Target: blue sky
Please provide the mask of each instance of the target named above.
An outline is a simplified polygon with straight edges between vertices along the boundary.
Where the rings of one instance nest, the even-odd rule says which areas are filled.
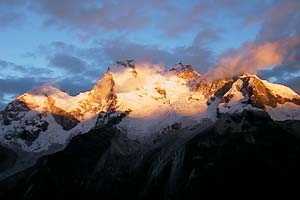
[[[95,82],[111,64],[118,60],[131,59],[156,63],[163,63],[167,68],[180,61],[194,66],[201,74],[226,66],[226,70],[231,70],[239,73],[246,72],[257,73],[263,78],[287,85],[300,92],[300,0],[253,0],[249,1],[231,0],[216,1],[208,0],[165,0],[69,0],[0,0],[0,108],[20,94],[44,83],[50,83],[71,94],[90,89]],[[280,54],[280,59],[275,62],[262,60],[260,54],[265,54],[271,58]],[[242,55],[241,59],[234,67],[231,60]]]

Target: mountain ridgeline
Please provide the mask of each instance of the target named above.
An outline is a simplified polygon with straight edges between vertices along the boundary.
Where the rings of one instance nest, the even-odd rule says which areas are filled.
[[[226,196],[231,196],[240,192],[255,196],[259,194],[271,196],[282,194],[292,194],[297,185],[292,182],[300,179],[300,96],[288,87],[267,82],[254,75],[246,74],[235,77],[217,80],[211,80],[199,74],[189,65],[178,64],[168,71],[159,66],[142,63],[136,64],[130,61],[118,63],[110,68],[96,84],[89,90],[73,97],[50,85],[43,85],[21,95],[9,104],[0,114],[0,199],[64,199],[68,198],[85,199],[118,199],[122,198],[139,199],[187,199],[218,195],[218,191]]]

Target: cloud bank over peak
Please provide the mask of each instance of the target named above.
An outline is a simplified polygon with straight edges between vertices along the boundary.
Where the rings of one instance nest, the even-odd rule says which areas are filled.
[[[245,73],[255,74],[261,70],[273,67],[277,67],[286,64],[299,64],[300,60],[300,37],[291,37],[283,39],[273,42],[255,42],[247,43],[242,47],[233,51],[228,52],[221,57],[218,65],[214,68],[206,73],[207,78],[216,79],[238,75]]]

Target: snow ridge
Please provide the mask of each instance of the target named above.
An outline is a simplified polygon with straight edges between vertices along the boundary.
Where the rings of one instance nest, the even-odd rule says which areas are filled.
[[[23,94],[14,101],[10,103],[0,115],[0,143],[17,146],[26,151],[36,152],[45,151],[53,145],[65,145],[73,136],[85,133],[89,130],[107,123],[112,123],[132,139],[137,139],[143,142],[150,141],[167,131],[191,127],[198,124],[216,121],[221,114],[231,114],[243,112],[243,110],[262,110],[268,113],[273,120],[281,121],[286,120],[300,120],[300,99],[299,95],[286,86],[270,83],[253,75],[246,74],[229,79],[212,82],[206,81],[189,65],[177,64],[170,70],[166,70],[160,66],[147,63],[135,63],[130,60],[126,62],[120,62],[109,69],[91,90],[72,96],[50,85],[44,85]]]

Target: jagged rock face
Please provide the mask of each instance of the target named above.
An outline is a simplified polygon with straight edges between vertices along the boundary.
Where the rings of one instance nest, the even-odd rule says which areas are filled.
[[[251,76],[249,77],[242,77],[237,79],[234,83],[235,89],[243,95],[243,96],[248,99],[244,102],[250,104],[255,107],[261,109],[265,109],[267,105],[268,106],[273,107],[273,108],[277,106],[277,104],[283,104],[287,102],[293,103],[299,105],[299,97],[285,98],[281,96],[279,95],[281,94],[274,94],[261,80],[256,77]],[[229,95],[222,96],[222,101],[220,102],[229,102],[230,100],[234,95],[235,94],[227,94]]]
[[[194,86],[193,90],[198,91],[204,94],[206,98],[210,98],[214,96],[221,98],[231,87],[234,81],[229,79],[230,80],[218,80],[213,82],[209,82],[205,80],[201,80]]]
[[[35,116],[30,118],[31,119],[26,119],[18,121],[18,125],[14,125],[14,129],[10,130],[5,131],[7,132],[2,133],[4,138],[9,141],[14,141],[14,140],[19,138],[23,140],[24,140],[27,145],[31,145],[39,136],[41,133],[46,131],[49,125],[49,124],[44,117],[46,116],[42,114],[36,114]]]
[[[95,84],[91,91],[88,92],[88,94],[87,98],[80,101],[79,104],[80,109],[78,109],[71,111],[72,114],[78,116],[82,116],[86,114],[84,113],[93,113],[94,117],[95,116],[99,113],[104,112],[109,112],[110,110],[114,110],[117,103],[117,97],[114,91],[115,82],[114,81],[111,73],[107,72],[106,72],[102,78]]]
[[[140,69],[121,62],[127,69],[116,72],[108,71],[91,90],[73,97],[53,87],[46,87],[31,93],[26,93],[10,104],[2,113],[1,139],[7,144],[17,144],[30,147],[30,151],[46,146],[43,150],[48,150],[49,145],[56,150],[55,145],[68,145],[65,149],[52,155],[41,158],[35,166],[8,178],[0,183],[0,199],[38,199],[75,198],[88,199],[94,197],[108,199],[114,198],[145,199],[188,199],[195,195],[199,197],[210,189],[216,190],[228,187],[239,188],[246,186],[251,189],[256,186],[248,183],[248,179],[263,181],[267,185],[277,186],[281,181],[285,184],[289,178],[300,177],[299,169],[300,163],[299,121],[300,117],[300,99],[298,95],[286,87],[268,83],[252,75],[244,75],[230,79],[209,82],[204,79],[190,67],[182,64],[169,72],[156,71],[146,66]],[[2,169],[7,169],[15,162],[13,156],[9,159]],[[132,129],[142,136],[141,140],[131,137]],[[266,181],[260,177],[271,178],[278,174],[282,176],[277,180]],[[274,122],[273,113],[283,116],[281,122]],[[252,169],[263,169],[258,175]],[[228,184],[231,179],[236,181],[235,185]],[[0,146],[0,160],[2,150]]]
[[[142,142],[151,141],[157,135],[173,130],[179,130],[195,123],[205,123],[205,121],[216,121],[220,114],[242,113],[244,109],[259,109],[267,111],[273,119],[286,120],[300,119],[300,97],[291,90],[280,86],[268,83],[253,75],[245,75],[211,82],[202,77],[189,65],[178,64],[169,71],[165,71],[158,67],[145,65],[137,66],[130,65],[126,62],[114,69],[107,71],[91,90],[76,96],[71,96],[52,86],[47,85],[28,92],[22,95],[1,113],[1,121],[3,125],[0,131],[0,138],[4,143],[19,142],[22,148],[34,143],[38,146],[45,140],[52,144],[56,142],[60,144],[74,136],[96,127],[101,127],[107,123],[112,123],[128,134],[131,139],[138,139]],[[52,132],[65,134],[62,138],[58,135],[52,137]],[[43,139],[38,140],[42,132]]]
[[[82,93],[75,97],[70,96],[56,88],[48,85],[40,87],[22,95],[16,100],[9,104],[5,110],[1,112],[1,122],[4,126],[0,131],[5,143],[18,143],[18,141],[23,143],[29,147],[35,142],[37,146],[43,141],[37,141],[41,133],[46,132],[48,133],[48,126],[50,130],[59,132],[72,130],[77,125],[81,122],[85,122],[91,118],[95,117],[101,112],[116,112],[114,111],[116,104],[116,96],[113,89],[114,85],[114,81],[110,73],[106,73],[102,79],[100,79],[90,92]],[[91,124],[90,129],[98,124]],[[51,140],[51,135],[43,137],[47,137]],[[33,149],[41,149],[42,147],[37,147]],[[110,121],[117,117],[111,117]],[[80,129],[74,132],[79,133]],[[106,124],[108,120],[104,120]],[[61,127],[60,129],[57,125]]]
[[[3,125],[7,126],[13,123],[18,123],[18,125],[15,125],[14,128],[2,133],[4,138],[7,140],[11,140],[19,138],[25,141],[29,145],[35,140],[37,139],[40,133],[46,131],[48,127],[49,123],[44,119],[43,114],[36,113],[32,116],[34,117],[27,118],[25,117],[30,110],[31,112],[31,110],[27,105],[26,103],[19,100],[15,100],[8,105],[5,110],[1,112],[2,115]],[[4,130],[2,127],[2,131]]]
[[[232,134],[240,134],[240,135],[245,141],[246,142],[253,143],[254,145],[255,141],[252,134],[257,131],[257,127],[261,127],[265,125],[266,124],[271,123],[273,122],[267,112],[263,111],[258,111],[244,110],[244,111],[240,113],[228,114],[221,114],[215,125],[214,130],[217,133],[221,136],[223,136],[229,133]]]
[[[293,103],[300,106],[300,98],[294,98],[290,101]]]
[[[174,71],[178,77],[188,80],[191,80],[195,78],[200,75],[190,66],[192,65],[188,65],[179,64],[175,65],[172,69],[171,67],[170,71]]]
[[[104,74],[103,78],[98,81],[92,89],[89,94],[88,100],[91,102],[98,103],[96,104],[102,105],[103,103],[103,101],[108,101],[112,99],[115,99],[115,95],[113,90],[115,84],[111,73],[108,72]]]
[[[42,113],[37,112],[31,109],[35,108],[35,105],[31,104],[29,107],[26,103],[21,100],[25,100],[21,98],[10,103],[2,113],[3,117],[3,123],[6,127],[12,123],[15,124],[13,128],[6,131],[2,133],[5,139],[9,141],[13,141],[18,138],[23,140],[27,145],[31,145],[39,136],[43,132],[47,131],[49,124],[48,119],[48,115],[52,115],[57,124],[59,124],[65,130],[69,130],[79,123],[78,119],[73,118],[71,114],[55,106],[55,100],[50,97],[47,97],[48,112]]]
[[[248,77],[245,81],[245,87],[248,87],[247,89],[249,98],[250,98],[250,103],[255,107],[264,109],[266,105],[267,106],[276,107],[278,101],[277,100],[266,87],[261,81],[255,78],[252,79],[252,84],[249,86],[249,79]]]
[[[10,121],[16,121],[21,119],[27,111],[31,110],[30,109],[27,105],[27,104],[21,101],[17,100],[16,100],[12,102],[5,108],[5,110],[1,112],[3,119],[4,125],[8,125],[12,122]]]
[[[69,130],[71,129],[79,123],[80,121],[73,117],[72,114],[67,112],[62,109],[55,106],[55,100],[50,97],[47,97],[47,99],[49,107],[49,111],[53,116],[56,122],[60,125],[61,125],[64,130]]]
[[[107,112],[102,112],[98,114],[97,120],[94,128],[96,129],[104,127],[108,124],[115,125],[116,125],[120,122],[121,122],[123,118],[127,116],[130,112],[130,110],[121,113],[119,112],[114,111],[116,110],[111,110]]]

